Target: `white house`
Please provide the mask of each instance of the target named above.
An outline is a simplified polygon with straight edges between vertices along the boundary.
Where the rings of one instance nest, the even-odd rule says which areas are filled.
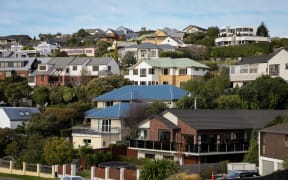
[[[134,85],[147,85],[168,84],[173,85],[180,88],[183,83],[189,80],[198,79],[202,79],[209,69],[209,67],[196,61],[192,60],[188,58],[174,58],[176,59],[168,58],[158,58],[156,59],[144,60],[140,62],[129,68],[128,75],[124,77],[134,82]]]
[[[0,107],[0,128],[9,128],[13,129],[18,128],[16,127],[24,124],[22,123],[25,123],[31,119],[32,114],[40,113],[39,109],[38,108],[30,107]]]
[[[228,26],[220,28],[220,29],[219,37],[215,39],[215,42],[216,46],[227,46],[236,45],[254,43],[265,42],[269,42],[272,40],[268,37],[258,36],[256,35],[257,29],[258,28],[253,27],[243,26],[235,27]]]
[[[235,86],[241,87],[244,83],[255,80],[257,78],[263,75],[268,75],[272,77],[280,77],[284,79],[286,81],[288,81],[288,53],[287,49],[282,49],[271,55],[260,56],[248,57],[244,58],[235,65],[231,65],[230,68],[230,81],[233,82],[233,87],[237,87]]]
[[[41,42],[40,44],[34,47],[36,51],[37,50],[40,54],[40,55],[47,56],[51,54],[57,50],[58,48],[59,50],[59,47],[55,45],[47,43],[48,42]]]

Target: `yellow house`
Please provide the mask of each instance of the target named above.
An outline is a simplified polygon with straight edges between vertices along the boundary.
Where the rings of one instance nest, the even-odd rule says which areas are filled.
[[[145,37],[145,39],[141,42],[144,43],[150,43],[158,45],[162,43],[168,36],[165,32],[159,29],[153,34]]]

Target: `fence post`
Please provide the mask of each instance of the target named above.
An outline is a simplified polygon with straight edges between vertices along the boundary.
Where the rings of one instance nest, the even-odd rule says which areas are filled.
[[[124,168],[120,168],[120,180],[125,180],[124,177],[124,171],[125,169]]]
[[[136,179],[139,180],[140,178],[140,169],[137,168],[136,173]]]
[[[76,174],[76,164],[71,164],[71,174],[70,172],[71,176],[75,176]]]
[[[55,165],[52,165],[52,168],[51,177],[55,177],[54,178],[56,177],[55,170]]]
[[[109,167],[105,167],[105,180],[109,180],[109,170],[110,168]]]
[[[22,167],[23,171],[23,175],[27,174],[26,173],[26,162],[21,163],[23,164],[23,169]]]
[[[37,175],[35,176],[40,176],[41,164],[37,163]]]
[[[10,170],[10,174],[12,174],[13,168],[13,162],[14,161],[10,160],[10,168],[9,166]]]
[[[91,180],[93,180],[95,176],[95,166],[92,166],[91,169]]]
[[[63,169],[62,172],[63,170],[62,175],[63,176],[67,175],[66,174],[66,164],[63,164]]]

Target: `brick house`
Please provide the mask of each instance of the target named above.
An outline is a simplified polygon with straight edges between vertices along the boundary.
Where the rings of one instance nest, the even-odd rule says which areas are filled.
[[[128,154],[129,156],[133,156],[139,158],[168,158],[177,161],[181,164],[212,163],[227,160],[234,162],[242,161],[244,154],[248,152],[250,135],[253,129],[263,128],[267,123],[273,120],[279,115],[288,115],[288,111],[278,110],[197,110],[187,109],[183,110],[177,109],[169,109],[159,115],[152,116],[138,125],[138,138],[130,140]]]
[[[275,171],[284,169],[283,168],[283,160],[286,155],[287,157],[288,143],[288,123],[283,123],[285,124],[278,124],[274,126],[260,130],[259,133],[259,172],[261,175],[265,175],[270,174]]]

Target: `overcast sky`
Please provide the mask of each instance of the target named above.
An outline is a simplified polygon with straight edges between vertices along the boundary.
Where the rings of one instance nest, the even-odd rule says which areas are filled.
[[[174,28],[181,30],[189,25],[194,25],[206,28],[213,26],[223,27],[224,26],[253,26],[258,27],[263,20],[268,29],[270,36],[274,36],[283,37],[288,35],[288,0],[0,0],[0,36],[4,36],[14,34],[26,34],[38,37],[39,33],[55,33],[60,32],[63,34],[76,32],[82,28],[99,28],[105,30],[109,28],[115,29],[121,25],[138,32],[142,26],[148,29],[154,29],[167,27]]]

